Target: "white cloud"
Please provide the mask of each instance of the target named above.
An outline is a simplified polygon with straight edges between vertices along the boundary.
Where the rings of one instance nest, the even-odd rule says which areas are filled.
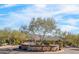
[[[60,5],[60,7],[59,5],[60,9],[57,13],[79,13],[79,6],[77,5]]]
[[[62,25],[61,28],[62,32],[63,31],[71,32],[71,30],[79,30],[79,28],[75,26],[67,25]]]
[[[37,8],[27,8],[23,10],[22,11],[23,15],[29,16],[32,17],[52,17],[53,16],[53,12],[51,12],[44,10],[40,9],[42,10],[39,9],[38,11]]]
[[[71,25],[76,25],[79,21],[79,19],[68,19],[66,22]]]
[[[15,6],[17,4],[7,4],[0,7],[1,8],[5,8]]]
[[[17,30],[20,26],[25,24],[29,22],[26,21],[28,21],[26,16],[25,16],[21,14],[15,13],[11,12],[13,13],[9,13],[7,17],[1,18],[0,19],[2,19],[2,24],[1,22],[0,28],[2,28],[9,27],[15,29],[13,28],[17,28]]]
[[[38,12],[45,10],[47,5],[43,4],[36,4],[32,6],[37,10],[35,11],[40,11]]]
[[[38,8],[45,8],[47,6],[44,4],[35,4],[34,6]]]
[[[79,11],[79,7],[76,5],[56,5],[59,7],[56,9],[60,9],[56,11],[52,10],[56,7],[52,7],[53,5],[51,7],[48,5],[43,4],[39,5],[41,4],[37,4],[35,5],[31,6],[33,7],[24,8],[24,10],[22,10],[22,12],[27,14],[31,16],[48,16],[52,17],[53,16],[58,15],[57,17],[61,19],[63,18],[60,16],[61,13],[68,13],[69,14],[74,13],[78,13]],[[50,7],[50,8],[49,9],[49,7]],[[63,16],[63,15],[62,14],[62,16]]]

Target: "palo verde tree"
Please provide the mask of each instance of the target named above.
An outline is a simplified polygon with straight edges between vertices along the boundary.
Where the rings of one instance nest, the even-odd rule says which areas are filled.
[[[39,18],[33,18],[31,22],[30,23],[29,28],[28,26],[30,33],[32,33],[34,36],[36,34],[40,36],[40,39],[41,41],[46,38],[44,37],[49,34],[51,34],[51,33],[56,27],[56,25],[54,19],[50,18],[43,18],[37,17]]]
[[[31,22],[30,22],[29,26],[25,26],[27,25],[21,27],[21,31],[24,32],[29,32],[27,33],[31,34],[31,36],[35,35],[39,35],[41,42],[44,38],[45,40],[45,36],[52,33],[52,32],[56,27],[56,21],[55,23],[54,19],[50,18],[43,18],[37,17],[39,18],[32,18]]]

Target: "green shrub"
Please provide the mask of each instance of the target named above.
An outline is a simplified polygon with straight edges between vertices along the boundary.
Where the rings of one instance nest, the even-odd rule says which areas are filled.
[[[2,45],[6,43],[6,40],[4,39],[0,39],[0,45]]]

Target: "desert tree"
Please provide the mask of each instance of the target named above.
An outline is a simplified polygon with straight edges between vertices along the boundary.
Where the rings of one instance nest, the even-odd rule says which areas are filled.
[[[22,26],[21,29],[22,32],[28,32],[31,36],[32,39],[34,39],[32,36],[38,35],[40,37],[40,41],[43,41],[45,39],[46,35],[51,34],[52,34],[52,31],[56,29],[56,23],[54,19],[52,18],[44,18],[39,17],[35,18],[32,18],[32,19],[28,26]],[[36,41],[35,40],[35,42],[36,42]]]
[[[44,37],[49,34],[51,34],[52,30],[54,30],[56,28],[56,24],[54,20],[55,19],[49,18],[43,18],[37,17],[39,18],[33,18],[31,22],[30,23],[29,28],[30,34],[31,32],[34,36],[36,34],[40,36],[40,39],[41,41],[46,38]]]

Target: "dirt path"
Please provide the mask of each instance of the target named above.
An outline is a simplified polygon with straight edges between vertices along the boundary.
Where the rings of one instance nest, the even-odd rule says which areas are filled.
[[[79,54],[79,48],[65,48],[61,51],[53,52],[29,52],[21,50],[16,49],[14,48],[18,48],[18,46],[4,46],[0,47],[0,54]]]
[[[79,54],[79,48],[64,48],[64,51],[59,53],[60,54]]]

